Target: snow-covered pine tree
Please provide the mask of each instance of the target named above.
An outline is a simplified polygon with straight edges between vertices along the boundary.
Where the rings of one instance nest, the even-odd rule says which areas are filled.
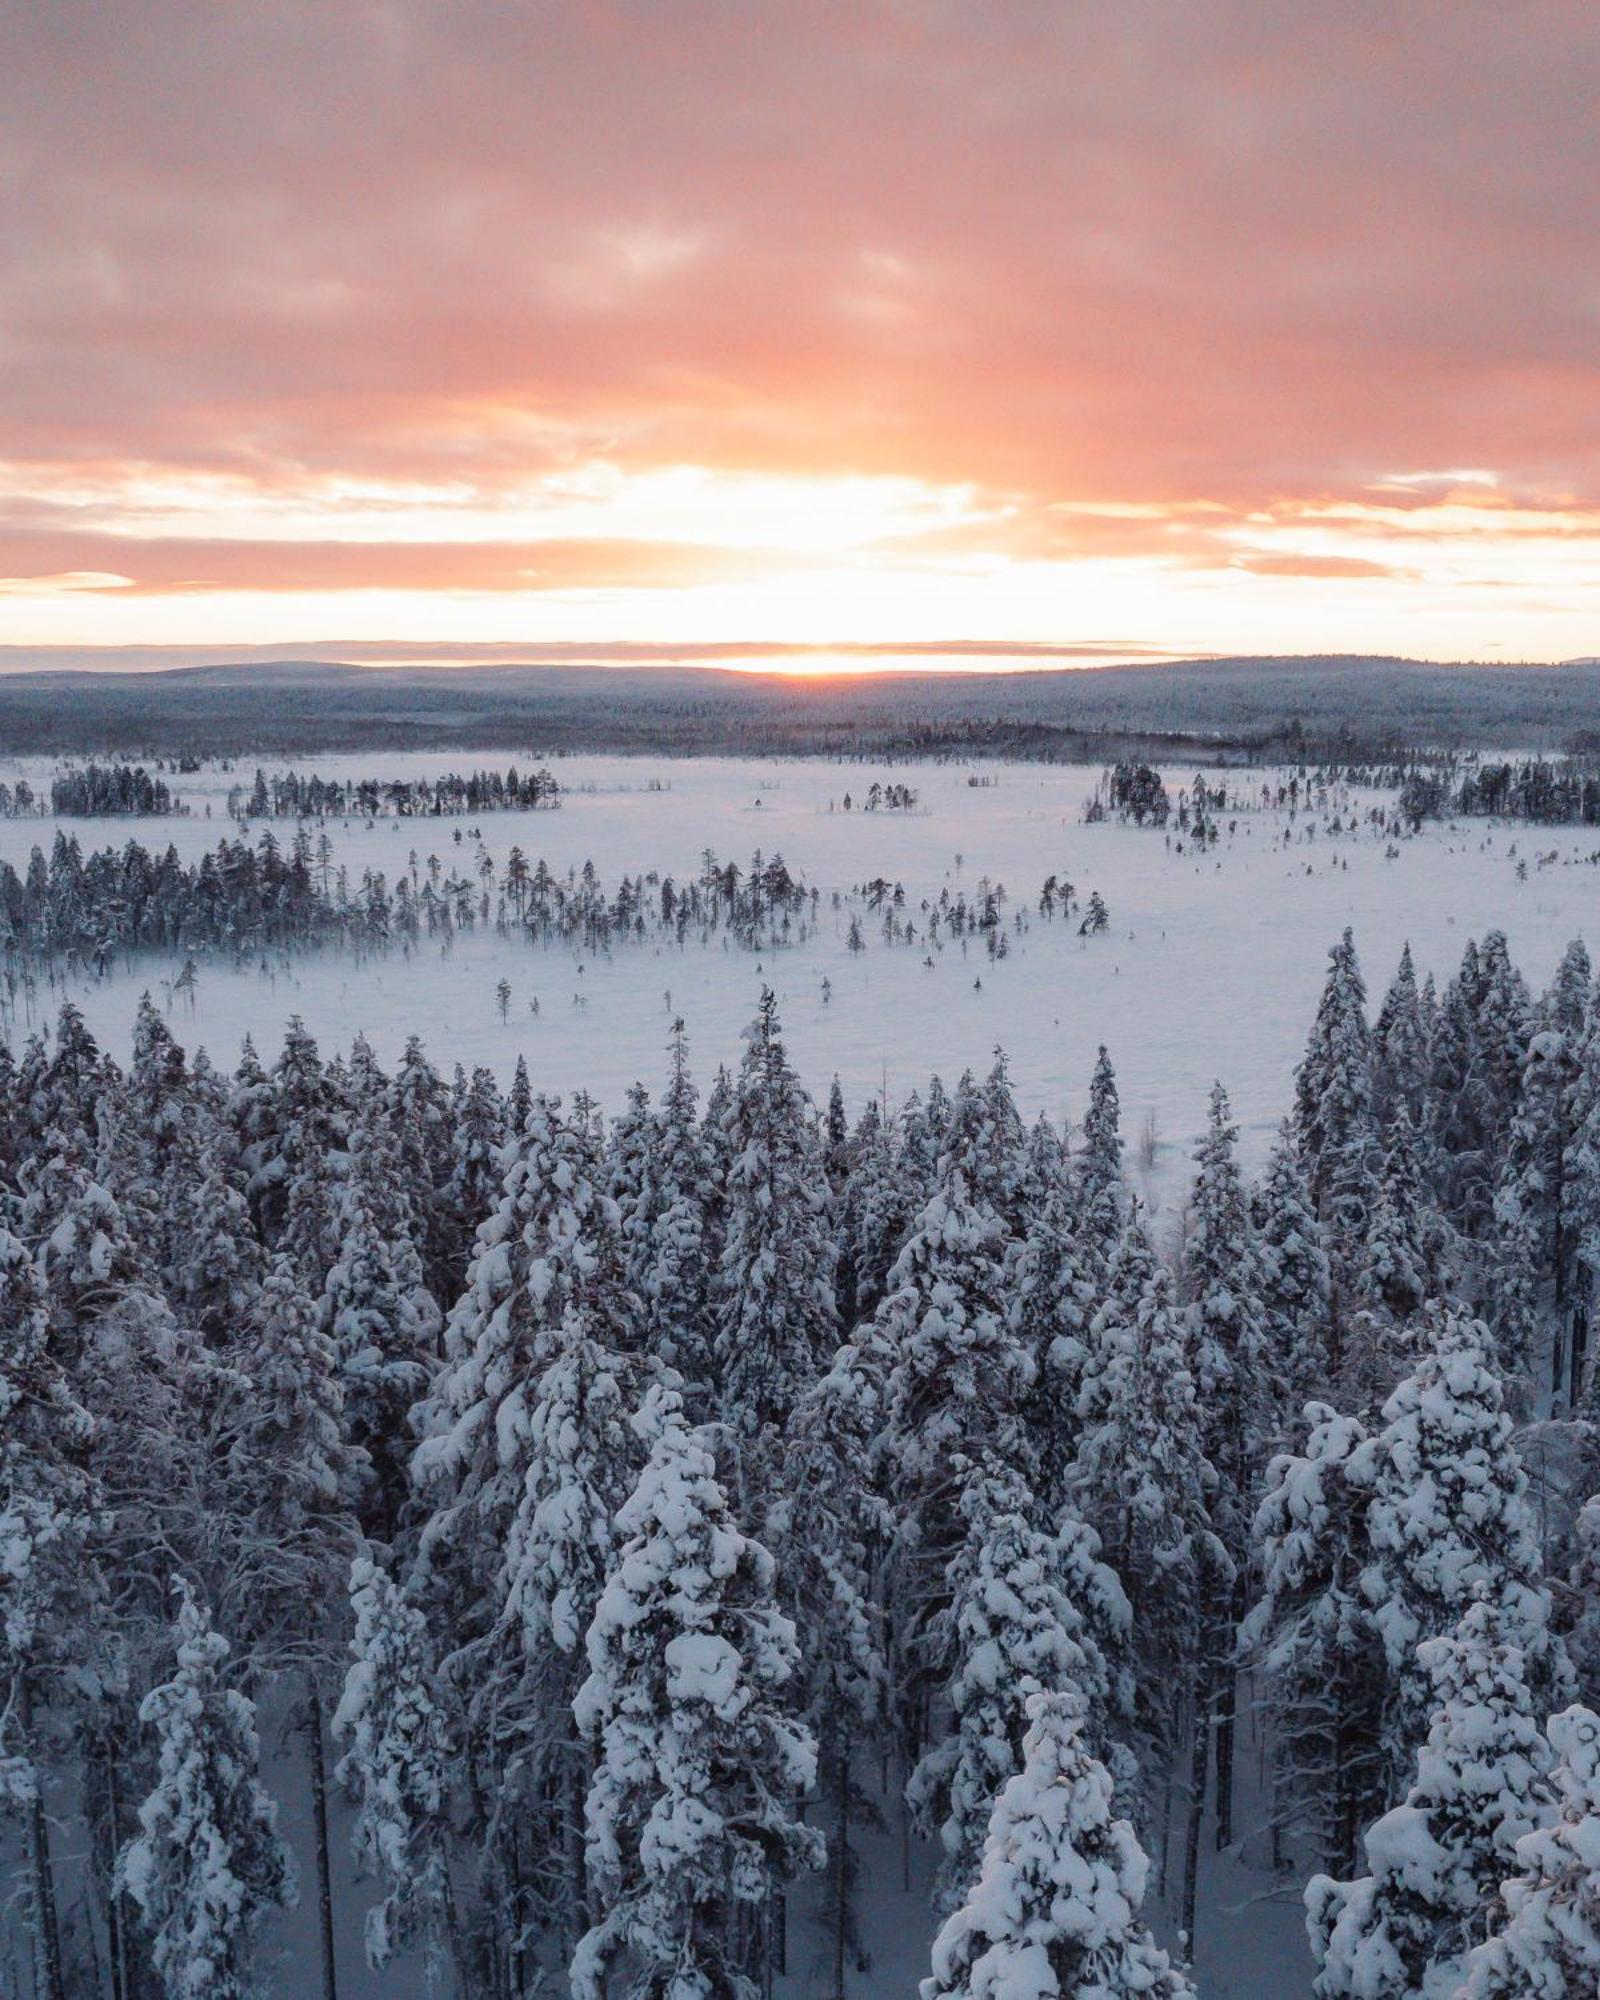
[[[1302,1454],[1282,1454],[1273,1461],[1254,1529],[1262,1593],[1241,1631],[1242,1649],[1261,1666],[1272,1723],[1274,1853],[1280,1853],[1285,1835],[1304,1835],[1325,1867],[1346,1875],[1356,1862],[1358,1835],[1390,1802],[1381,1736],[1390,1669],[1363,1588],[1373,1558],[1367,1526],[1367,1488],[1351,1468],[1369,1440],[1360,1421],[1313,1402],[1303,1413],[1308,1440]]]
[[[1236,1151],[1238,1131],[1220,1081],[1211,1090],[1207,1131],[1199,1147],[1185,1248],[1188,1342],[1201,1422],[1201,1446],[1217,1477],[1210,1517],[1235,1569],[1231,1601],[1214,1606],[1205,1637],[1217,1715],[1216,1767],[1218,1848],[1231,1844],[1233,1761],[1236,1708],[1235,1634],[1247,1608],[1250,1530],[1266,1465],[1282,1422],[1286,1385],[1274,1374],[1275,1355],[1267,1333],[1261,1265]]]
[[[332,1723],[333,1734],[348,1746],[337,1768],[338,1779],[358,1801],[351,1837],[358,1866],[384,1886],[383,1899],[366,1914],[365,1941],[368,1964],[380,1970],[397,1954],[421,1948],[432,1970],[444,1938],[453,1942],[454,1916],[448,1857],[449,1728],[434,1689],[428,1633],[422,1613],[410,1603],[371,1553],[361,1553],[352,1562],[349,1584],[355,1626],[350,1643],[352,1660]]]
[[[1386,1654],[1390,1679],[1384,1745],[1390,1796],[1399,1796],[1428,1723],[1429,1690],[1415,1653],[1420,1642],[1445,1635],[1480,1591],[1501,1611],[1507,1641],[1524,1652],[1531,1684],[1542,1698],[1567,1686],[1565,1653],[1551,1629],[1551,1606],[1526,1476],[1515,1447],[1499,1381],[1488,1364],[1488,1329],[1469,1315],[1432,1303],[1419,1339],[1423,1358],[1383,1406],[1383,1423],[1348,1461],[1349,1476],[1368,1496],[1365,1525],[1372,1555],[1361,1586]]]
[[[1336,1227],[1338,1236],[1353,1247],[1361,1241],[1371,1205],[1375,1139],[1371,1098],[1371,1047],[1365,1012],[1366,995],[1351,931],[1347,928],[1330,953],[1329,970],[1305,1055],[1296,1073],[1296,1127],[1311,1193],[1321,1215]]]
[[[277,1830],[277,1808],[259,1781],[259,1750],[253,1702],[220,1680],[229,1648],[184,1580],[177,1581],[176,1673],[144,1697],[139,1716],[156,1737],[157,1781],[139,1810],[140,1833],[123,1852],[118,1865],[118,1886],[137,1906],[150,1935],[151,1960],[166,2000],[258,2000],[263,1990],[253,1970],[261,1933],[274,1911],[294,1905],[297,1892],[293,1858]]]
[[[908,1801],[925,1830],[938,1832],[943,1851],[935,1902],[945,1913],[959,1905],[974,1880],[992,1807],[1004,1783],[1021,1767],[1028,1701],[1034,1693],[1076,1690],[1085,1703],[1089,1750],[1105,1758],[1107,1719],[1117,1701],[1117,1676],[1092,1627],[1106,1633],[1119,1656],[1125,1652],[1131,1614],[1119,1581],[1092,1553],[1095,1537],[1079,1523],[1070,1523],[1073,1542],[1086,1555],[1093,1627],[1065,1588],[1071,1565],[1069,1551],[1030,1523],[1033,1496],[1017,1478],[997,1469],[972,1475],[962,1491],[967,1537],[951,1566],[949,1607],[940,1615],[942,1650],[949,1661],[947,1734],[923,1755],[907,1786]]]
[[[1292,1125],[1285,1120],[1253,1204],[1260,1261],[1261,1298],[1265,1333],[1273,1355],[1273,1374],[1286,1384],[1285,1419],[1292,1422],[1307,1399],[1328,1392],[1332,1373],[1329,1350],[1332,1309],[1332,1279],[1320,1223],[1311,1202]]]
[[[63,1991],[60,1936],[35,1712],[49,1710],[58,1691],[80,1673],[86,1684],[100,1646],[95,1629],[103,1598],[93,1556],[101,1494],[85,1464],[94,1426],[52,1348],[46,1304],[32,1263],[20,1240],[0,1226],[0,1550],[0,1684],[6,1692],[0,1711],[0,1813],[15,1806],[26,1820],[32,1930],[47,2000],[58,2000]]]
[[[1213,1670],[1206,1639],[1214,1605],[1231,1597],[1235,1567],[1210,1518],[1218,1477],[1204,1454],[1203,1429],[1181,1316],[1172,1301],[1169,1274],[1151,1258],[1128,1255],[1128,1274],[1142,1272],[1138,1291],[1112,1289],[1090,1332],[1095,1356],[1080,1399],[1081,1437],[1067,1489],[1076,1511],[1100,1536],[1103,1554],[1140,1614],[1134,1633],[1135,1750],[1148,1781],[1168,1773],[1181,1749],[1191,1752],[1190,1806],[1185,1843],[1183,1928],[1193,1935],[1199,1829],[1206,1785]]]
[[[1027,1138],[1012,1092],[1005,1053],[996,1048],[993,1066],[982,1086],[967,1072],[960,1081],[941,1140],[938,1170],[941,1179],[956,1171],[963,1176],[973,1202],[995,1214],[1009,1239],[1018,1236],[1025,1225]]]
[[[973,1204],[957,1172],[927,1202],[893,1270],[873,1323],[875,1340],[891,1359],[884,1424],[878,1443],[881,1484],[893,1499],[898,1521],[888,1563],[889,1606],[903,1723],[911,1755],[920,1748],[927,1703],[942,1669],[932,1625],[948,1599],[948,1568],[966,1533],[960,1495],[967,1478],[990,1461],[1020,1467],[1026,1453],[1020,1410],[1032,1380],[1031,1362],[1009,1324],[1003,1305],[1002,1225],[991,1210]]]
[[[648,1134],[648,1230],[644,1235],[638,1273],[645,1348],[681,1375],[691,1408],[709,1410],[712,1383],[716,1377],[711,1306],[710,1225],[719,1202],[712,1189],[710,1156],[696,1113],[696,1092],[689,1069],[687,1040],[682,1018],[675,1019],[669,1049],[671,1068],[668,1084]]]
[[[1499,1931],[1470,1954],[1460,2000],[1576,2000],[1600,1989],[1600,1716],[1576,1705],[1551,1718],[1546,1732],[1556,1760],[1549,1779],[1558,1804],[1554,1823],[1529,1832],[1517,1844],[1516,1869],[1501,1886],[1507,1916]]]
[[[1369,1874],[1351,1883],[1316,1875],[1306,1890],[1309,1933],[1320,1970],[1314,1988],[1319,2000],[1425,2000],[1455,1988],[1464,1952],[1493,1925],[1501,1880],[1515,1872],[1517,1842],[1543,1822],[1551,1798],[1545,1780],[1551,1761],[1517,1647],[1506,1640],[1500,1612],[1482,1598],[1470,1605],[1450,1635],[1423,1643],[1418,1660],[1432,1681],[1434,1714],[1405,1800],[1378,1820],[1364,1836]]]
[[[434,1294],[441,1300],[459,1297],[478,1225],[493,1214],[499,1198],[502,1175],[501,1156],[507,1141],[506,1108],[492,1071],[480,1066],[473,1069],[469,1082],[458,1069],[451,1114],[449,1173],[439,1203],[445,1240],[445,1259],[452,1281],[447,1290]]]
[[[818,1744],[818,1803],[826,1830],[828,1869],[822,1911],[829,1932],[830,2000],[844,2000],[847,1961],[866,1969],[856,1902],[861,1859],[856,1835],[881,1823],[873,1780],[863,1782],[862,1765],[879,1755],[888,1706],[886,1639],[876,1586],[878,1562],[892,1532],[893,1512],[869,1479],[872,1444],[882,1426],[890,1358],[867,1320],[838,1352],[831,1367],[802,1397],[784,1434],[781,1482],[766,1515],[766,1537],[778,1563],[779,1602],[803,1640],[794,1700]]]
[[[590,1672],[574,1705],[578,1724],[599,1753],[586,1811],[595,1918],[572,1958],[574,2000],[600,2000],[613,1966],[627,1964],[639,1991],[753,2000],[760,1990],[774,1891],[795,1868],[820,1865],[823,1843],[796,1815],[815,1775],[815,1748],[808,1732],[782,1705],[798,1661],[794,1629],[776,1608],[773,1558],[735,1525],[704,1434],[685,1425],[676,1393],[657,1389],[640,1415],[643,1434],[653,1436],[649,1462],[616,1520],[624,1540],[587,1637]]]
[[[1046,1518],[1063,1500],[1065,1479],[1075,1451],[1078,1428],[1076,1409],[1088,1358],[1089,1325],[1097,1303],[1097,1281],[1103,1277],[1078,1229],[1071,1181],[1062,1173],[1033,1207],[1024,1239],[1012,1246],[1006,1270],[1007,1307],[1014,1335],[1032,1364],[1032,1383],[1021,1406],[1030,1462],[1035,1469],[1038,1501]]]
[[[964,1903],[946,1922],[933,1945],[932,1976],[921,1983],[921,2000],[1152,2000],[1193,2000],[1193,1987],[1155,1944],[1140,1914],[1149,1867],[1129,1822],[1114,1816],[1111,1778],[1085,1747],[1082,1697],[1059,1689],[1030,1696],[1022,1768],[1004,1787],[991,1814],[978,1877]]]
[[[435,1364],[441,1321],[439,1309],[425,1285],[422,1261],[407,1223],[409,1203],[393,1194],[389,1182],[399,1163],[397,1153],[382,1144],[358,1112],[350,1167],[336,1197],[337,1252],[323,1288],[322,1312],[336,1354],[347,1438],[365,1461],[367,1479],[358,1510],[365,1531],[390,1540],[407,1490],[406,1414],[423,1396]]]
[[[757,1015],[750,1028],[725,1129],[731,1161],[727,1177],[725,1238],[716,1283],[716,1358],[724,1418],[746,1440],[780,1432],[800,1395],[815,1380],[837,1347],[838,1332],[833,1287],[834,1246],[830,1234],[828,1188],[818,1149],[812,1107],[787,1058],[772,990],[764,987]]]
[[[1103,1044],[1098,1050],[1076,1157],[1076,1213],[1085,1251],[1092,1267],[1101,1275],[1109,1267],[1122,1233],[1128,1205],[1123,1178],[1120,1102],[1113,1065]]]
[[[1409,940],[1404,944],[1397,972],[1386,993],[1372,1031],[1372,1108],[1381,1130],[1386,1130],[1394,1108],[1403,1105],[1414,1126],[1420,1119],[1428,1080],[1429,1053]]]

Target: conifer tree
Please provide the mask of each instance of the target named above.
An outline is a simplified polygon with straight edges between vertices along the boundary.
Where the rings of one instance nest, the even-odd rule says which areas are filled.
[[[144,1698],[139,1717],[155,1733],[158,1765],[155,1785],[139,1810],[140,1832],[124,1851],[118,1865],[118,1887],[137,1905],[150,1934],[151,1961],[167,2000],[257,2000],[262,1991],[253,1969],[261,1931],[274,1911],[294,1905],[297,1893],[293,1860],[277,1829],[277,1808],[258,1780],[259,1750],[253,1702],[221,1681],[220,1669],[230,1650],[187,1585],[179,1580],[176,1622],[176,1673]]]
[[[1090,1262],[1102,1273],[1109,1266],[1122,1232],[1127,1206],[1123,1180],[1119,1096],[1113,1067],[1103,1044],[1099,1049],[1091,1081],[1088,1105],[1083,1121],[1081,1143],[1076,1156],[1077,1188],[1076,1211]]]
[[[1113,1816],[1111,1779],[1085,1746],[1081,1696],[1057,1689],[1030,1696],[1022,1768],[1007,1783],[993,1807],[977,1879],[963,1905],[946,1921],[933,1946],[933,1975],[921,1983],[921,2000],[1122,2000],[1193,2000],[1193,1987],[1155,1944],[1139,1914],[1149,1867],[1129,1822]]]
[[[943,1850],[937,1901],[946,1911],[957,1906],[974,1878],[993,1801],[1020,1766],[1028,1700],[1034,1693],[1074,1689],[1084,1702],[1091,1748],[1106,1755],[1106,1720],[1116,1700],[1115,1672],[1088,1621],[1066,1590],[1068,1552],[1029,1522],[1031,1495],[1015,1478],[996,1471],[973,1476],[962,1493],[968,1538],[951,1565],[951,1602],[941,1617],[941,1649],[949,1660],[950,1730],[921,1760],[908,1783],[909,1803],[925,1828],[938,1831]],[[1091,1553],[1086,1571],[1095,1623],[1122,1652],[1131,1616],[1120,1583]],[[1091,1532],[1073,1523],[1086,1552],[1096,1546]]]
[[[1545,1818],[1550,1753],[1537,1723],[1520,1650],[1505,1639],[1499,1611],[1484,1598],[1470,1605],[1451,1635],[1423,1643],[1418,1660],[1433,1681],[1434,1715],[1406,1799],[1371,1826],[1364,1840],[1370,1874],[1343,1884],[1318,1875],[1307,1888],[1308,1926],[1320,1969],[1314,1988],[1319,2000],[1422,2000],[1453,1983],[1461,1959],[1497,1907],[1500,1882],[1515,1870],[1515,1845]]]
[[[572,1958],[574,2000],[599,2000],[613,1965],[627,1963],[640,1990],[754,1999],[773,1890],[792,1870],[821,1863],[821,1842],[795,1815],[815,1776],[815,1747],[805,1727],[783,1709],[784,1690],[798,1664],[794,1628],[776,1609],[773,1559],[735,1526],[703,1433],[687,1428],[674,1392],[657,1390],[640,1419],[653,1440],[648,1465],[616,1521],[624,1541],[587,1636],[589,1672],[574,1712],[599,1756],[586,1811],[595,1918]]]
[[[1506,1918],[1498,1932],[1470,1954],[1461,2000],[1567,2000],[1600,1988],[1600,1716],[1576,1705],[1551,1718],[1546,1732],[1556,1760],[1549,1779],[1557,1801],[1555,1823],[1536,1828],[1517,1843],[1515,1872],[1502,1884]]]
[[[351,1838],[358,1867],[384,1885],[383,1900],[368,1911],[365,1926],[366,1956],[373,1969],[383,1969],[395,1954],[422,1947],[431,1964],[454,1921],[447,1848],[450,1735],[433,1688],[428,1636],[424,1619],[371,1554],[362,1553],[351,1565],[350,1594],[354,1617],[350,1665],[331,1728],[348,1746],[336,1773],[359,1803]]]
[[[800,1395],[815,1380],[838,1344],[833,1281],[834,1249],[828,1226],[827,1186],[817,1149],[811,1105],[786,1057],[772,989],[763,989],[725,1126],[731,1159],[726,1186],[726,1226],[716,1291],[716,1359],[725,1418],[746,1439],[781,1430]]]
[[[1396,1108],[1403,1107],[1414,1126],[1421,1116],[1427,1081],[1429,1054],[1411,948],[1406,941],[1394,980],[1386,993],[1372,1031],[1372,1106],[1380,1129],[1385,1131]]]
[[[1331,1273],[1320,1224],[1310,1199],[1291,1124],[1285,1121],[1254,1203],[1260,1263],[1261,1298],[1265,1333],[1273,1358],[1273,1373],[1286,1384],[1286,1415],[1291,1421],[1308,1398],[1328,1393],[1333,1370],[1329,1347],[1333,1306]]]

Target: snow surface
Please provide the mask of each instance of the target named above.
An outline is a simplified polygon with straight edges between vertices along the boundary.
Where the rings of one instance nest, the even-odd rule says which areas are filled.
[[[805,945],[756,955],[719,936],[710,947],[620,943],[608,959],[497,936],[490,926],[373,960],[331,950],[244,968],[203,960],[195,1003],[172,1002],[174,1032],[231,1065],[247,1030],[270,1062],[288,1015],[297,1010],[328,1052],[363,1030],[386,1063],[416,1031],[439,1066],[487,1064],[504,1080],[524,1053],[536,1089],[590,1089],[613,1114],[635,1078],[660,1091],[672,1015],[684,1015],[702,1089],[720,1062],[735,1063],[763,982],[776,986],[787,1044],[803,1080],[819,1100],[837,1072],[852,1110],[883,1087],[894,1101],[937,1069],[950,1081],[1005,1047],[1021,1108],[1071,1116],[1081,1110],[1097,1044],[1109,1044],[1122,1092],[1125,1135],[1134,1142],[1152,1114],[1164,1163],[1186,1169],[1214,1076],[1228,1085],[1248,1167],[1259,1167],[1285,1110],[1333,941],[1352,924],[1374,1008],[1408,937],[1422,977],[1452,975],[1467,939],[1498,925],[1531,983],[1549,978],[1567,941],[1595,927],[1597,837],[1593,829],[1530,829],[1474,820],[1428,828],[1391,858],[1371,830],[1330,839],[1310,814],[1244,813],[1213,853],[1170,852],[1162,831],[1080,819],[1098,773],[1089,768],[983,764],[926,766],[599,757],[563,758],[553,766],[567,793],[561,810],[431,819],[328,820],[336,866],[381,869],[392,886],[414,852],[470,873],[478,830],[499,874],[514,844],[561,875],[591,859],[608,891],[622,874],[697,875],[705,849],[739,864],[776,851],[821,899],[819,930]],[[1006,886],[1008,916],[1025,907],[1031,927],[997,963],[976,940],[948,946],[926,970],[921,946],[887,945],[864,913],[865,952],[848,951],[849,909],[833,910],[830,897],[878,875],[905,884],[908,913],[946,887],[973,896],[983,878]],[[0,821],[0,855],[19,868],[63,826],[88,850],[133,839],[193,859],[239,831],[226,815],[228,789],[252,782],[253,764],[172,779],[190,818]],[[141,990],[164,1002],[177,966],[149,957],[102,980],[74,980],[71,993],[108,1049],[124,1055]],[[407,778],[536,758],[454,751],[297,759],[296,770]],[[1067,875],[1083,901],[1098,889],[1112,912],[1108,935],[1081,940],[1075,922],[1038,916],[1038,892],[1049,874]],[[830,810],[891,774],[920,794],[913,814]],[[47,791],[51,763],[29,758],[0,766]],[[513,991],[505,1023],[494,993],[503,975]],[[1236,771],[1229,787],[1256,788],[1265,774]],[[57,997],[41,990],[37,1015],[52,1016]],[[1174,791],[1194,774],[1167,770]],[[273,821],[286,845],[296,822]]]

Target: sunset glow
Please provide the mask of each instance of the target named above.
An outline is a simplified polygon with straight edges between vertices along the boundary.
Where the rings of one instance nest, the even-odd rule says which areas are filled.
[[[382,7],[110,5],[14,15],[0,47],[0,645],[19,648],[398,642],[467,646],[842,646],[830,669],[937,642],[1155,653],[1352,650],[1543,660],[1600,652],[1593,580],[1600,570],[1600,176],[1575,177],[1600,89],[1600,41],[1587,6],[1441,9],[997,5],[553,5],[397,0]]]

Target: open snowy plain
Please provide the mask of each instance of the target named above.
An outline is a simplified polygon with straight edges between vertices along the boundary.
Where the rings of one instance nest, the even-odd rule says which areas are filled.
[[[201,964],[193,1004],[169,996],[177,966],[149,957],[69,987],[98,1037],[120,1054],[142,990],[169,1005],[175,1033],[231,1065],[248,1031],[267,1061],[295,1011],[330,1052],[363,1031],[385,1063],[417,1032],[439,1066],[489,1064],[505,1082],[521,1053],[538,1089],[589,1089],[611,1113],[634,1080],[660,1085],[671,1018],[684,1016],[701,1084],[736,1056],[762,985],[773,985],[797,1069],[819,1099],[837,1073],[852,1111],[883,1089],[894,1102],[937,1070],[949,1081],[1005,1049],[1022,1109],[1073,1118],[1101,1042],[1116,1063],[1130,1140],[1153,1118],[1162,1162],[1187,1158],[1213,1077],[1227,1084],[1252,1166],[1284,1112],[1333,941],[1352,925],[1374,1006],[1408,938],[1421,978],[1449,979],[1468,939],[1499,926],[1536,991],[1572,936],[1594,935],[1600,843],[1592,829],[1530,829],[1468,819],[1392,843],[1365,821],[1390,795],[1362,789],[1345,796],[1345,832],[1329,836],[1330,810],[1222,812],[1220,843],[1202,856],[1175,831],[1082,819],[1100,773],[1077,765],[904,766],[580,757],[553,766],[565,792],[559,811],[314,822],[354,884],[370,868],[393,884],[415,862],[475,874],[485,852],[499,881],[514,846],[561,876],[590,860],[607,890],[625,873],[694,878],[707,850],[746,869],[753,853],[778,854],[821,902],[815,934],[790,948],[751,953],[719,935],[712,944],[617,943],[609,957],[497,935],[492,923],[360,961],[340,950]],[[18,868],[62,826],[88,851],[132,839],[191,861],[240,830],[227,816],[228,792],[253,780],[254,765],[173,779],[189,817],[0,821],[0,855]],[[928,967],[922,945],[887,944],[863,907],[863,951],[849,949],[850,891],[877,876],[904,886],[906,913],[922,929],[921,902],[1004,885],[1008,955],[991,959],[978,938],[946,944]],[[330,777],[411,778],[512,759],[452,753],[299,760],[294,769]],[[1079,918],[1042,918],[1038,893],[1051,874],[1070,880],[1082,905],[1098,890],[1111,914],[1106,934],[1080,938]],[[873,778],[910,784],[919,800],[911,813],[858,810]],[[49,790],[47,763],[0,762],[0,778]],[[1277,773],[1208,773],[1245,797]],[[287,847],[297,822],[277,819],[264,825]],[[1165,771],[1174,799],[1194,773]],[[57,999],[42,988],[36,1015],[48,1021]],[[503,1020],[496,990],[503,977],[512,990]]]
[[[796,1067],[819,1099],[837,1073],[852,1111],[879,1090],[895,1101],[939,1070],[948,1080],[1006,1050],[1022,1108],[1075,1118],[1099,1043],[1109,1046],[1123,1090],[1124,1127],[1165,1223],[1174,1221],[1213,1076],[1230,1088],[1249,1167],[1259,1166],[1285,1109],[1333,940],[1353,926],[1374,1004],[1408,939],[1421,977],[1448,980],[1468,939],[1499,926],[1535,989],[1548,980],[1568,939],[1596,929],[1596,835],[1461,821],[1394,841],[1368,817],[1387,795],[1361,790],[1295,814],[1258,805],[1265,772],[1219,774],[1250,810],[1222,811],[1217,845],[1201,854],[1177,831],[1083,821],[1099,773],[1081,768],[585,759],[560,761],[561,809],[436,819],[328,819],[333,868],[427,877],[429,857],[487,882],[492,904],[513,847],[562,876],[590,861],[608,890],[621,875],[697,876],[707,849],[746,868],[754,851],[781,856],[819,899],[814,934],[787,949],[750,951],[718,932],[709,943],[620,942],[605,956],[475,928],[361,958],[339,949],[200,963],[193,1000],[171,991],[178,964],[149,957],[67,986],[98,1037],[120,1056],[142,990],[166,1006],[179,1039],[231,1064],[247,1031],[270,1063],[288,1015],[299,1012],[328,1054],[362,1030],[387,1064],[417,1032],[439,1066],[489,1064],[506,1080],[520,1053],[537,1089],[594,1092],[611,1113],[634,1078],[659,1088],[671,1019],[684,1016],[702,1089],[719,1063],[733,1063],[762,985],[774,986]],[[1195,1967],[1211,2000],[1289,2000],[1310,1990],[1298,1881],[1273,1882],[1256,1838],[1231,1858],[1206,1857]],[[0,854],[20,870],[61,826],[88,850],[133,839],[191,860],[237,832],[227,795],[255,773],[214,768],[174,781],[187,815],[156,820],[0,820]],[[925,1856],[903,1856],[894,1830],[876,1855],[871,1912],[874,1993],[910,1997],[929,1962]],[[862,950],[849,947],[854,890],[875,876],[904,887],[905,913],[922,931],[924,902],[1004,884],[1007,952],[995,958],[975,936],[937,949],[883,939],[877,919],[863,920]],[[328,776],[416,777],[488,761],[455,754],[305,760],[295,768]],[[340,1990],[350,1997],[410,1990],[366,1971],[356,1926],[341,1932]],[[292,1758],[270,1771],[309,1872],[304,1769]],[[911,785],[918,801],[910,812],[843,810],[877,778]],[[793,1999],[822,1990],[823,1973],[800,1930],[782,1992]],[[8,1023],[12,1041],[50,1020],[62,994],[43,983]],[[1050,875],[1071,881],[1081,909],[1048,922],[1038,903]],[[299,1966],[314,1962],[309,1898],[283,1930]],[[1079,935],[1080,914],[1095,891],[1110,911],[1103,935]],[[0,765],[48,792],[48,765]],[[277,820],[264,823],[287,846],[296,824]],[[1166,772],[1173,796],[1194,774]]]

